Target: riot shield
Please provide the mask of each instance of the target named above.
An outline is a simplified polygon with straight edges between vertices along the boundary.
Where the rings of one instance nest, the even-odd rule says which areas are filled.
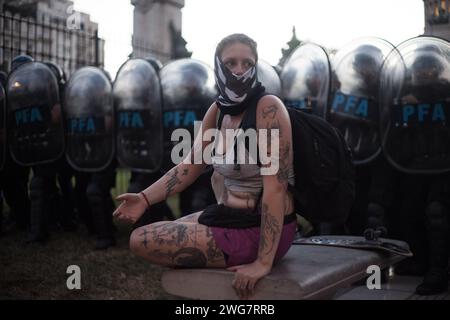
[[[4,81],[0,81],[0,170],[2,170],[5,162],[6,144],[6,96],[5,91],[3,85]],[[2,77],[1,73],[0,77]]]
[[[95,67],[83,67],[75,72],[70,78],[65,89],[65,110],[64,114],[67,127],[66,134],[66,157],[68,162],[75,170],[87,172],[96,172],[105,169],[110,163],[114,156],[115,143],[114,134],[114,114],[112,88],[111,83],[106,75],[102,70]]]
[[[7,107],[8,121],[8,141],[12,158],[19,164],[29,166],[51,162],[60,158],[64,151],[64,134],[59,91],[57,80],[54,74],[45,64],[37,62],[27,62],[17,67],[9,76],[7,88],[8,103]]]
[[[305,43],[296,49],[285,64],[280,75],[285,106],[294,108],[325,118],[326,111],[330,87],[330,66],[328,56],[325,50],[321,47],[313,43]]]
[[[45,62],[45,63],[52,71],[54,73],[61,88],[65,85],[66,81],[67,81],[65,72],[64,71],[60,66],[52,62]]]
[[[417,37],[401,43],[387,58],[381,72],[380,83],[381,140],[384,152],[388,160],[397,168],[408,173],[422,173],[426,174],[439,173],[450,171],[450,45],[447,41],[431,37]]]
[[[145,60],[152,65],[152,66],[158,75],[163,66],[161,62],[157,59],[152,56],[149,56],[144,58],[144,60]]]
[[[374,160],[381,152],[381,146],[379,132],[378,89],[379,74],[385,57],[393,50],[393,46],[387,41],[376,38],[364,38],[355,40],[338,51],[331,61],[333,75],[331,85],[331,99],[328,105],[327,120],[341,131],[353,152],[353,157],[355,165],[368,163]]]
[[[257,65],[257,76],[258,80],[265,88],[267,93],[273,94],[281,97],[282,94],[281,89],[281,82],[279,77],[274,68],[267,62],[263,60],[259,59]]]
[[[181,128],[188,130],[192,140],[184,143],[192,143],[195,137],[194,126],[194,121],[202,121],[205,114],[208,109],[215,100],[218,94],[215,84],[215,80],[213,71],[209,66],[202,62],[194,59],[181,59],[172,62],[164,66],[160,73],[160,78],[163,96],[163,136],[164,144],[163,169],[166,170],[172,167],[178,161],[173,161],[171,154],[174,146],[181,141],[171,141],[172,134],[176,129]]]
[[[161,88],[157,73],[153,67],[148,61],[141,59],[130,59],[120,69],[116,77],[113,90],[114,94],[114,102],[116,111],[117,131],[116,138],[117,156],[120,164],[135,171],[150,172],[154,172],[160,169],[162,161],[163,148]]]
[[[8,77],[6,72],[0,71],[0,83],[5,91],[6,94],[7,78]]]
[[[11,62],[11,66],[10,71],[11,73],[16,70],[20,66],[29,62],[33,62],[34,60],[31,56],[27,55],[19,55],[15,57],[14,57],[12,61]]]

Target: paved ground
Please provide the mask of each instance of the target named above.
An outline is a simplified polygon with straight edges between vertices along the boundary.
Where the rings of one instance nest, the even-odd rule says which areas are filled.
[[[415,289],[420,282],[421,284],[422,278],[420,277],[399,276],[393,275],[386,284],[382,284],[380,290],[370,290],[364,285],[356,285],[346,289],[341,290],[336,296],[335,300],[450,300],[450,292],[448,291],[442,294],[431,296],[421,296],[414,294]]]

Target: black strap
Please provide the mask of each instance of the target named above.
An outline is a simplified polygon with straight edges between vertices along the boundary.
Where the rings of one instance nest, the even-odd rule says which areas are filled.
[[[216,126],[218,130],[221,130],[222,123],[225,116],[225,114],[221,112],[219,108],[218,109],[219,116],[218,118]]]
[[[208,226],[227,228],[234,228],[239,229],[255,227],[260,227],[262,214],[254,214],[245,209],[239,209],[228,207],[222,204],[213,204],[204,209],[198,219],[199,223]],[[296,220],[296,213],[294,212],[283,217],[283,226]]]
[[[250,105],[246,110],[240,126],[244,131],[251,128],[256,130],[256,126],[257,106],[261,98],[267,95],[273,95],[264,91],[257,94],[249,101]],[[218,130],[221,130],[222,125],[225,114],[218,109],[219,114],[216,126]],[[263,195],[263,191],[262,189],[255,204],[255,211],[257,210]],[[259,152],[257,149],[257,165],[261,168],[261,163],[259,159]],[[234,150],[235,148],[235,161],[237,161],[237,146],[235,140]],[[246,143],[247,150],[249,149]]]
[[[252,128],[256,130],[256,118],[257,106],[260,99],[267,95],[274,95],[266,92],[259,92],[261,93],[257,94],[248,102],[250,105],[246,110],[243,118],[240,127],[244,130],[251,128]],[[218,109],[219,114],[217,122],[217,129],[221,130],[223,120],[225,116],[226,115],[219,110],[221,109]]]

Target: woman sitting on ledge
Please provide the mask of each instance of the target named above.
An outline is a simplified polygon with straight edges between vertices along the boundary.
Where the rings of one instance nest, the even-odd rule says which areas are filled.
[[[223,162],[225,154],[235,151],[232,144],[227,148],[225,139],[218,139],[219,143],[214,148],[216,155],[211,159],[216,175],[223,176],[223,191],[220,204],[209,206],[205,210],[174,221],[157,222],[134,230],[130,239],[130,248],[136,254],[155,264],[170,267],[205,268],[225,268],[236,273],[232,285],[241,299],[252,296],[257,281],[270,273],[272,266],[286,254],[292,243],[296,229],[296,221],[292,196],[288,191],[288,183],[294,183],[292,138],[291,125],[288,113],[282,102],[276,96],[264,94],[265,88],[258,82],[256,73],[258,56],[255,42],[244,34],[234,34],[225,38],[218,44],[215,55],[215,74],[220,96],[210,107],[203,119],[202,130],[217,129],[224,135],[226,129],[238,129],[251,105],[256,105],[256,131],[263,129],[270,131],[277,128],[279,135],[279,145],[265,147],[276,157],[270,156],[271,162],[265,165],[248,163],[240,164]],[[140,193],[120,195],[117,199],[122,202],[113,214],[118,218],[135,222],[148,207],[182,191],[197,179],[207,165],[204,160],[201,164],[190,164],[194,150],[202,152],[211,142],[202,141],[202,137],[196,137],[191,153],[159,180]],[[261,175],[263,169],[274,164],[274,158],[278,168],[277,172]]]

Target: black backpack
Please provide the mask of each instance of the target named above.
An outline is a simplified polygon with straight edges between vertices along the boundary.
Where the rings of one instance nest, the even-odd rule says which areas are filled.
[[[321,223],[344,224],[347,219],[355,198],[355,175],[351,151],[340,132],[326,121],[318,117],[293,108],[287,107],[292,125],[292,135],[294,159],[295,186],[289,185],[289,190],[294,198],[297,213],[313,223]],[[253,98],[242,121],[242,130],[250,128],[256,129],[256,108],[259,101],[267,92]],[[217,126],[220,128],[224,115],[220,113]]]

